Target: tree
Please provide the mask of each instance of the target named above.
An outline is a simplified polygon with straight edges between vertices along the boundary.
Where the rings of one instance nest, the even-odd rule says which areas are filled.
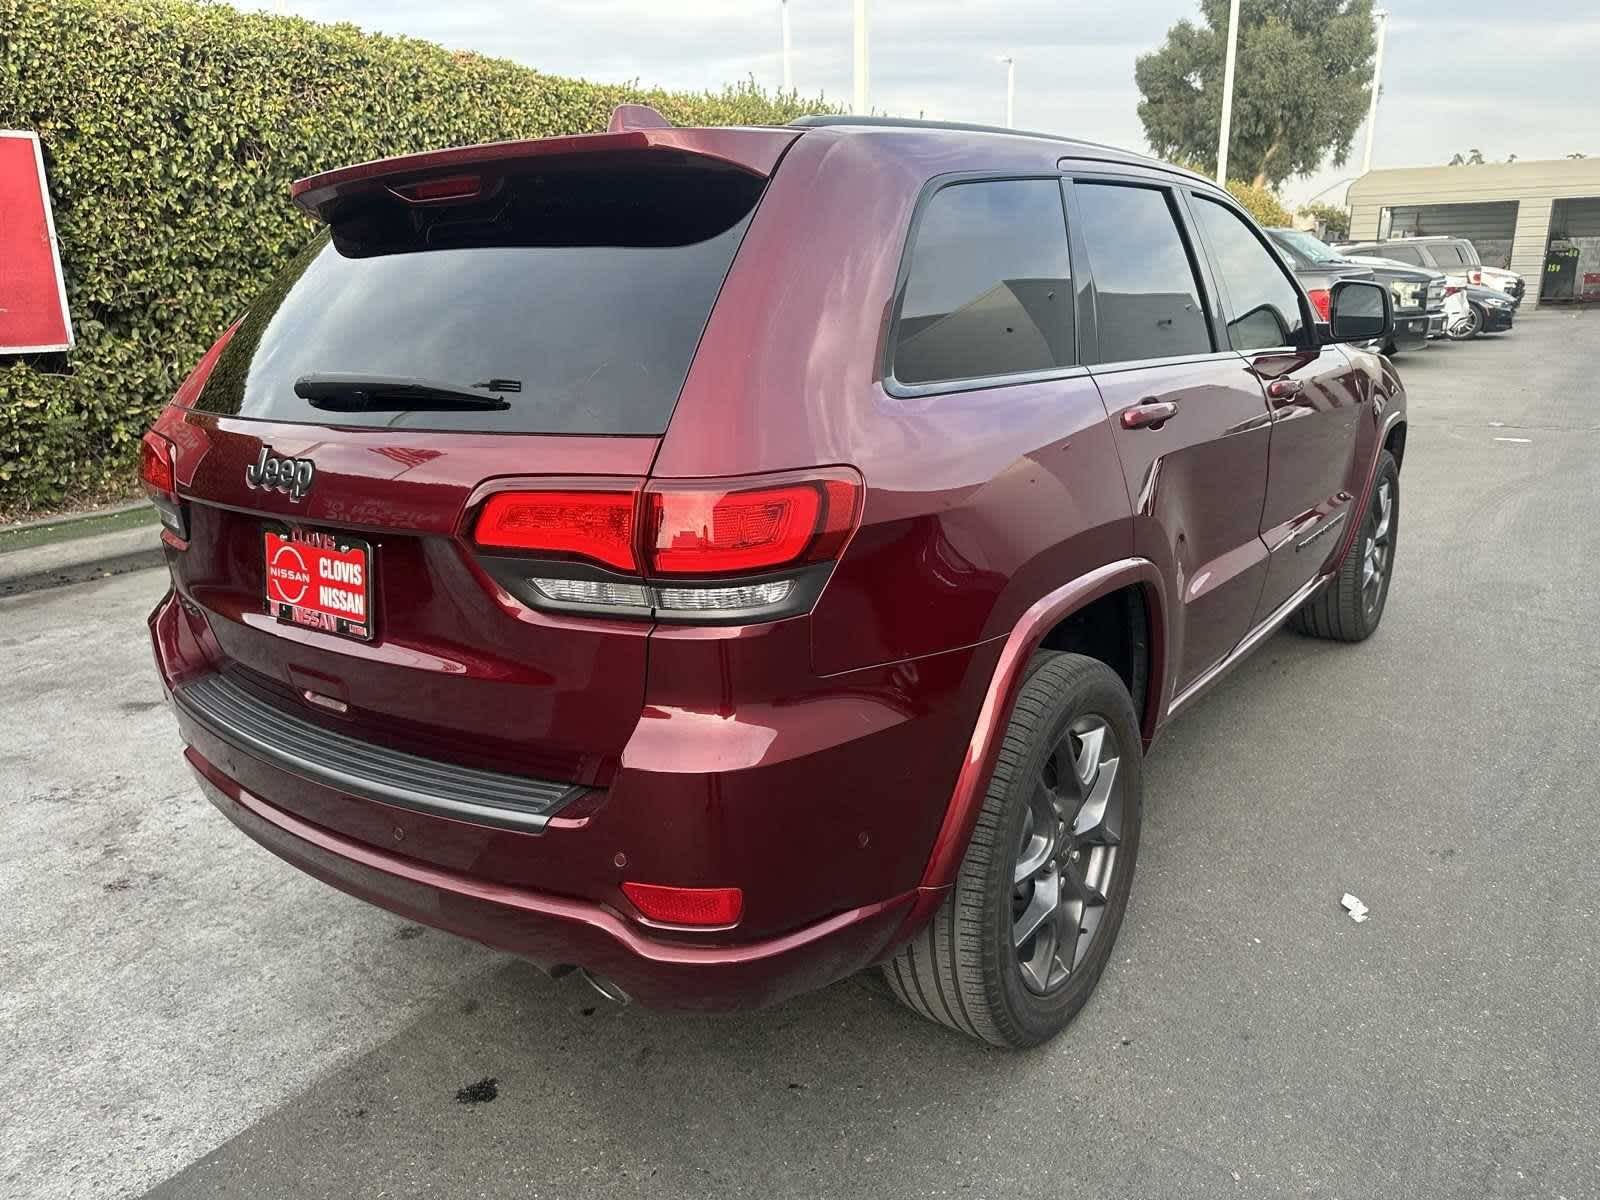
[[[1579,160],[1587,158],[1586,154],[1582,152],[1575,152],[1567,155],[1566,157],[1571,160]]]
[[[1335,167],[1345,163],[1367,108],[1374,50],[1371,0],[1242,0],[1229,156],[1230,174],[1259,186],[1278,186],[1292,176],[1312,174],[1330,156]],[[1138,111],[1151,147],[1162,157],[1187,159],[1215,172],[1229,0],[1200,0],[1202,26],[1183,19],[1170,29],[1161,49],[1137,58],[1134,76],[1142,96]]]
[[[1447,164],[1452,166],[1469,165],[1482,165],[1485,161],[1480,149],[1472,148],[1465,157],[1457,152]]]
[[[1272,227],[1289,226],[1292,222],[1292,215],[1283,205],[1277,193],[1265,185],[1247,183],[1237,180],[1228,182],[1227,189],[1233,196],[1251,215],[1261,225]]]
[[[1324,203],[1311,203],[1299,208],[1299,214],[1316,222],[1321,229],[1324,240],[1335,242],[1346,240],[1349,234],[1350,214],[1346,208]]]

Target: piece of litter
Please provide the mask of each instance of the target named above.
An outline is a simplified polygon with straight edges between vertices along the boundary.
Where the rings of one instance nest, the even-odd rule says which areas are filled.
[[[1369,909],[1359,898],[1349,893],[1345,893],[1342,897],[1340,902],[1342,907],[1348,912],[1352,920],[1358,923],[1368,920]]]
[[[1490,421],[1488,423],[1489,427],[1499,428],[1504,427],[1505,423],[1501,421]]]
[[[1498,442],[1521,444],[1532,444],[1532,439],[1516,437],[1506,437],[1502,436],[1492,439]]]

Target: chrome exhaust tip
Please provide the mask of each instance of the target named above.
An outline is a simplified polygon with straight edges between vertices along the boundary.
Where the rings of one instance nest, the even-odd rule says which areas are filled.
[[[625,991],[613,981],[602,976],[597,975],[584,968],[579,968],[579,975],[603,997],[620,1005],[626,1006],[631,1003],[631,999]]]

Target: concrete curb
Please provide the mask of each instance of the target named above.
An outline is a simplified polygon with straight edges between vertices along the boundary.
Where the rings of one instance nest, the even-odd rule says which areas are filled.
[[[0,595],[9,595],[157,565],[163,561],[160,524],[151,524],[0,553]]]

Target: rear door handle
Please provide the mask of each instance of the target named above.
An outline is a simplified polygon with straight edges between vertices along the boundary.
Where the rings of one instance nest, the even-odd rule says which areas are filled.
[[[1124,410],[1120,415],[1120,422],[1123,428],[1129,430],[1145,428],[1158,429],[1169,419],[1176,415],[1179,405],[1174,401],[1158,401],[1148,398]]]

